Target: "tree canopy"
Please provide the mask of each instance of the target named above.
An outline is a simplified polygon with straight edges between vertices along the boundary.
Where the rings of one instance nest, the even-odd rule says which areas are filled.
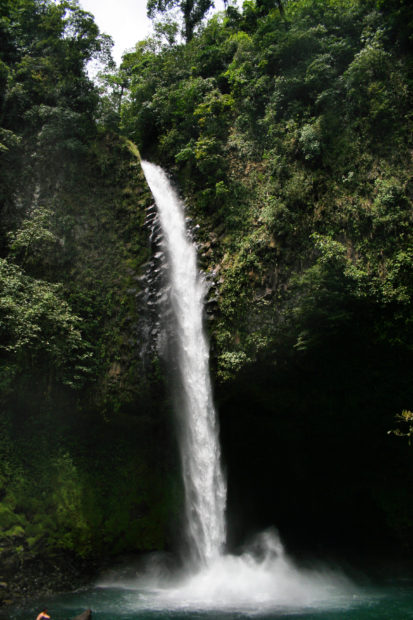
[[[183,24],[183,35],[188,43],[193,37],[195,28],[200,24],[207,13],[214,5],[214,0],[148,0],[147,5],[147,12],[149,17],[153,19],[157,14],[162,14],[171,9],[177,7],[182,14]]]

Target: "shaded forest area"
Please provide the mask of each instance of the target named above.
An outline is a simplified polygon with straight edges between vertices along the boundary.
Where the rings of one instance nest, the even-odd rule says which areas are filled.
[[[173,547],[182,498],[165,369],[159,354],[144,337],[150,316],[141,301],[142,277],[151,254],[144,212],[152,201],[129,140],[145,158],[163,165],[174,177],[187,206],[203,270],[210,284],[206,312],[212,355],[211,366],[220,418],[224,460],[228,475],[229,544],[236,547],[255,529],[276,524],[290,549],[329,552],[410,553],[413,545],[413,454],[407,440],[387,433],[397,427],[396,415],[413,406],[412,355],[413,338],[412,148],[412,10],[404,0],[292,0],[280,3],[246,0],[241,11],[230,4],[222,14],[181,24],[154,2],[148,7],[156,20],[154,35],[136,45],[117,70],[110,58],[110,41],[76,3],[41,0],[5,0],[0,9],[0,159],[0,397],[1,401],[0,558],[7,570],[31,557],[67,553],[88,557]],[[92,83],[85,69],[92,58],[102,63],[99,79]]]

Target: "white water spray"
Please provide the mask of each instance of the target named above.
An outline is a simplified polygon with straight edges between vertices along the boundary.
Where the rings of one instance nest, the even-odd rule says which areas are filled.
[[[202,566],[206,566],[219,556],[225,543],[225,517],[226,487],[220,464],[220,453],[216,415],[212,398],[209,369],[209,352],[202,321],[205,286],[197,267],[196,248],[187,236],[183,206],[162,168],[142,161],[142,167],[157,206],[163,235],[163,242],[168,261],[171,291],[170,296],[176,330],[176,341],[179,388],[179,415],[181,419],[180,447],[185,494],[186,518],[191,555],[191,559]]]
[[[171,302],[176,325],[177,347],[177,360],[179,368],[183,427],[181,441],[181,457],[186,496],[186,514],[192,554],[198,563],[189,565],[184,575],[165,574],[164,566],[156,561],[148,564],[141,576],[109,575],[99,586],[123,588],[127,593],[127,605],[135,609],[170,610],[232,610],[245,613],[292,611],[306,609],[343,609],[358,603],[359,594],[353,585],[341,574],[327,569],[298,569],[286,555],[276,532],[272,530],[261,533],[244,553],[238,556],[224,554],[226,486],[221,469],[216,414],[213,406],[208,366],[209,354],[202,324],[203,304],[205,287],[197,269],[195,247],[187,238],[183,206],[162,169],[146,162],[141,164],[157,205],[168,259],[171,287]]]

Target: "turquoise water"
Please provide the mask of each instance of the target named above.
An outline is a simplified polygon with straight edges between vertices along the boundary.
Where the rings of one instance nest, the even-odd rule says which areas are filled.
[[[309,605],[304,608],[295,605],[293,600],[287,605],[275,606],[271,609],[257,607],[253,609],[239,609],[235,603],[224,611],[218,609],[206,609],[186,608],[183,600],[181,608],[168,609],[161,606],[162,599],[157,592],[145,589],[141,591],[122,587],[93,587],[69,594],[55,596],[23,608],[11,610],[10,617],[14,620],[27,620],[35,618],[43,604],[47,605],[53,620],[65,620],[73,617],[89,607],[93,610],[93,618],[103,620],[167,620],[230,620],[252,618],[259,618],[263,620],[279,620],[286,618],[297,620],[362,620],[366,619],[389,620],[407,620],[413,617],[413,579],[395,581],[379,587],[357,588],[357,593],[330,599],[328,603]]]

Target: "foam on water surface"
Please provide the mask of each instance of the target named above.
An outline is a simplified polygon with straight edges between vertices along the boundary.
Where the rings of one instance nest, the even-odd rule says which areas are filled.
[[[359,603],[363,597],[360,590],[338,571],[324,567],[305,569],[297,567],[287,556],[275,531],[267,531],[260,534],[249,548],[240,555],[223,554],[197,572],[168,572],[161,562],[155,562],[146,566],[142,572],[128,578],[115,574],[102,579],[98,585],[104,588],[121,588],[129,591],[128,605],[155,610],[222,611],[253,614],[277,611],[292,612],[305,609],[344,609]]]

